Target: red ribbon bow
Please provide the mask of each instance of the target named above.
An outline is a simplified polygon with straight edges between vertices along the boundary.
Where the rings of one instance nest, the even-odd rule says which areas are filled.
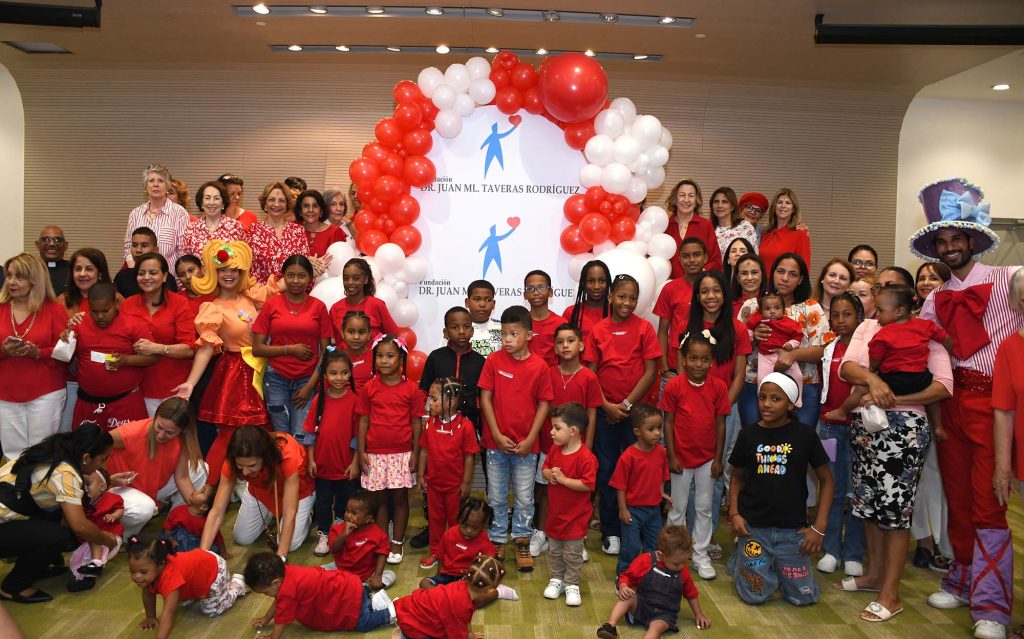
[[[945,330],[952,338],[954,355],[961,360],[967,359],[992,342],[982,320],[987,309],[993,286],[992,282],[973,286],[961,291],[940,291],[936,293],[935,305],[936,315]]]

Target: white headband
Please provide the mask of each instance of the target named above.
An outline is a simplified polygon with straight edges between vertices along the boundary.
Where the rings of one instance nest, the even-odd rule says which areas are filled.
[[[799,390],[795,381],[787,375],[777,372],[773,372],[763,377],[758,387],[758,391],[766,383],[773,383],[782,389],[792,403],[796,403],[799,397]]]

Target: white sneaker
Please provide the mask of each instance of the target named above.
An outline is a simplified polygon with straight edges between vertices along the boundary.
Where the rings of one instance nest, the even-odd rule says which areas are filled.
[[[373,593],[370,597],[371,609],[375,611],[388,609],[391,604],[391,600],[385,590],[381,589]]]
[[[838,559],[833,555],[826,553],[818,562],[816,566],[818,571],[824,573],[833,573],[837,569],[838,563]]]
[[[547,537],[543,530],[535,530],[531,536],[530,545],[530,553],[532,557],[537,557],[549,548]]]
[[[856,577],[862,576],[864,571],[863,565],[861,562],[853,561],[844,561],[844,571],[847,576]]]
[[[605,554],[612,555],[618,555],[620,551],[620,539],[616,536],[608,536],[602,543],[602,550]]]
[[[589,554],[586,548],[584,548],[582,552],[582,559],[583,563],[585,563],[589,562]]]
[[[497,587],[498,598],[500,599],[512,601],[518,601],[519,597],[516,590],[504,584],[499,584]]]
[[[717,573],[714,567],[709,563],[704,563],[696,566],[699,577],[705,580],[712,580],[717,577]]]
[[[940,590],[930,595],[927,600],[928,605],[940,609],[953,609],[969,605],[969,600],[954,595],[944,590]]]
[[[558,599],[564,591],[564,588],[562,580],[556,579],[551,579],[543,592],[543,596],[548,599]]]
[[[565,599],[566,605],[574,607],[582,605],[582,601],[579,586],[577,585],[569,585],[565,587]]]
[[[384,588],[388,588],[394,584],[397,579],[397,576],[395,572],[386,568],[382,573],[382,584]]]
[[[329,543],[329,539],[327,534],[319,530],[318,535],[318,539],[313,551],[316,556],[322,557],[328,555],[330,550]]]
[[[974,625],[974,637],[977,639],[1005,639],[1006,635],[1006,631],[1003,625],[991,620],[979,620]]]
[[[236,574],[232,575],[229,586],[232,589],[239,590],[241,595],[244,595],[246,591],[246,585],[243,574]]]

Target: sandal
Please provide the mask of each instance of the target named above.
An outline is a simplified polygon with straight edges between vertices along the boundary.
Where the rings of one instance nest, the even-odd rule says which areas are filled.
[[[876,601],[873,601],[863,610],[860,616],[861,619],[868,622],[885,622],[904,611],[903,606],[894,611],[891,611]]]
[[[832,589],[836,591],[855,592],[861,591],[862,592],[880,592],[877,588],[859,587],[856,582],[856,577],[845,577],[840,582],[832,584]]]
[[[388,564],[394,565],[402,563],[404,552],[401,550],[398,552],[389,551],[386,561]],[[404,539],[400,540],[390,539],[390,544],[397,545],[401,548],[404,544]]]

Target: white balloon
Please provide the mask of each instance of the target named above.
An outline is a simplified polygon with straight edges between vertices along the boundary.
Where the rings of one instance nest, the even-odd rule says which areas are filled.
[[[459,116],[464,118],[470,116],[476,108],[476,105],[472,97],[464,93],[459,93],[456,97],[453,109]]]
[[[663,127],[662,132],[660,139],[660,145],[667,149],[671,149],[673,142],[673,137],[671,133],[667,128]]]
[[[490,63],[485,58],[477,56],[469,59],[465,64],[470,76],[471,80],[478,80],[488,78],[492,68]]]
[[[575,281],[578,281],[581,275],[584,265],[595,258],[594,254],[590,253],[582,253],[571,257],[568,266],[568,272],[571,279]]]
[[[606,263],[613,278],[620,274],[628,274],[637,280],[639,287],[639,296],[636,313],[646,312],[654,302],[654,294],[656,290],[653,271],[644,256],[621,248],[617,248],[608,251],[601,255],[600,259]]]
[[[445,83],[455,89],[457,93],[465,93],[470,85],[472,80],[468,68],[464,65],[460,63],[456,63],[449,66],[444,73]]]
[[[384,279],[382,283],[392,289],[400,299],[408,296],[408,284],[398,278],[394,275],[387,275]]]
[[[646,244],[656,234],[648,224],[637,224],[634,236],[634,241]]]
[[[650,225],[651,229],[656,233],[663,233],[667,227],[669,222],[669,217],[667,212],[660,206],[650,206],[645,208],[638,219],[638,225],[646,223]]]
[[[435,67],[429,67],[424,69],[419,73],[417,83],[421,91],[426,98],[431,98],[435,89],[439,86],[444,83],[444,75],[440,70]]]
[[[642,115],[637,117],[631,126],[631,136],[635,138],[641,149],[648,150],[658,145],[660,141],[662,130],[662,126],[658,118],[652,115]]]
[[[637,239],[634,235],[634,240],[632,240],[635,244],[637,248],[638,253],[647,257],[648,253],[648,242],[645,240]]]
[[[638,204],[646,198],[648,191],[646,184],[639,178],[635,177],[631,177],[626,190],[623,194],[627,197],[628,201],[633,204]]]
[[[462,118],[452,110],[441,110],[437,115],[435,119],[435,128],[439,135],[445,138],[450,139],[456,137],[461,133],[463,125]]]
[[[379,283],[376,288],[375,296],[382,301],[394,317],[394,309],[399,299],[395,291],[382,283]]]
[[[595,164],[586,164],[580,173],[580,184],[585,188],[589,188],[595,186],[599,187],[603,168]]]
[[[667,234],[660,233],[653,236],[648,242],[648,254],[652,256],[659,257],[669,260],[675,256],[677,249],[675,240]]]
[[[606,135],[613,139],[615,139],[622,135],[625,125],[622,114],[615,110],[611,109],[605,109],[595,117],[594,126],[596,133],[602,135]]]
[[[469,87],[468,92],[469,95],[477,105],[484,105],[490,103],[494,98],[496,94],[496,86],[485,75],[483,78],[473,80]]]
[[[331,277],[315,285],[310,294],[310,295],[319,300],[329,309],[336,303],[345,297],[343,282],[341,277]]]
[[[619,249],[625,250],[642,255],[645,254],[639,242],[632,240],[628,240],[620,243],[617,247]]]
[[[356,251],[347,243],[343,242],[335,242],[328,247],[326,254],[331,256],[332,260],[327,269],[327,274],[332,277],[341,276],[345,263],[357,255]]]
[[[603,167],[613,161],[614,142],[609,136],[603,135],[595,135],[588,140],[585,146],[584,153],[587,160],[591,163]]]
[[[632,176],[630,171],[624,164],[613,162],[604,167],[602,171],[601,186],[608,192],[614,194],[621,194],[625,192],[629,185]]]
[[[378,249],[374,256],[377,264],[385,276],[397,274],[403,269],[405,262],[405,255],[403,249],[396,244],[390,242],[381,245]]]
[[[610,240],[606,240],[606,241],[594,246],[592,252],[596,255],[600,255],[616,247],[615,243]]]
[[[631,136],[620,136],[613,142],[613,153],[614,161],[624,165],[629,165],[636,161],[640,152],[640,148],[636,139]]]
[[[379,282],[383,279],[384,275],[383,271],[379,267],[376,263],[375,258],[368,256],[366,256],[363,258],[371,269],[371,273],[374,278],[375,282]]]
[[[637,116],[636,108],[633,102],[629,98],[620,97],[612,101],[609,108],[618,112],[621,116],[625,125],[631,125]]]
[[[431,99],[434,105],[440,110],[452,109],[455,103],[456,97],[458,93],[454,88],[447,84],[441,84],[434,89]]]
[[[419,313],[418,308],[413,300],[405,299],[399,299],[391,312],[393,319],[400,328],[405,328],[410,327],[418,321]]]
[[[637,157],[635,164],[635,170],[642,170],[647,168],[650,164],[650,157],[647,153],[641,152]]]
[[[671,271],[671,263],[666,259],[655,256],[651,256],[647,258],[655,276],[655,281],[659,284],[669,278]]]
[[[648,187],[648,189],[655,189],[659,187],[664,183],[665,177],[665,172],[663,167],[652,166],[637,174],[645,183]]]
[[[423,280],[426,276],[428,268],[428,264],[426,260],[421,257],[413,255],[405,258],[405,265],[403,270],[396,276],[403,281],[410,284],[417,283]]]
[[[649,165],[651,166],[660,167],[665,165],[669,159],[669,152],[667,148],[659,144],[659,145],[652,149],[648,155],[649,159]]]

